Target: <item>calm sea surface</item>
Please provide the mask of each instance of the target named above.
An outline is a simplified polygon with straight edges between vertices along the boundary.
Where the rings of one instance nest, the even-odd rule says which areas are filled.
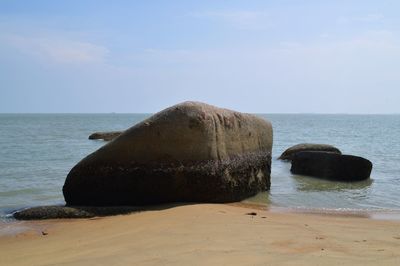
[[[272,170],[272,184],[271,191],[260,194],[250,200],[278,207],[317,209],[391,211],[400,211],[400,115],[308,115],[267,114],[261,115],[272,122],[274,130],[274,140]],[[64,203],[61,190],[66,176],[71,168],[85,156],[102,146],[106,142],[89,140],[87,136],[96,131],[123,130],[146,118],[149,114],[0,114],[0,217],[4,218],[6,214],[17,209],[32,206]],[[356,183],[338,183],[290,174],[290,164],[275,160],[287,147],[303,142],[325,143],[337,146],[343,153],[362,156],[372,161],[374,166],[370,180]]]

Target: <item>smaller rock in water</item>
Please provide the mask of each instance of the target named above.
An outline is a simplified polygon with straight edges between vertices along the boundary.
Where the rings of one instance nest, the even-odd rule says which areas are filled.
[[[372,163],[368,160],[361,157],[349,155],[342,155],[329,152],[321,152],[310,151],[306,152],[300,152],[295,154],[292,160],[291,172],[294,174],[306,175],[316,177],[333,180],[351,182],[364,180],[369,178],[372,170]]]
[[[126,214],[143,210],[139,207],[124,206],[102,207],[87,207],[81,206],[77,207],[71,206],[42,206],[38,207],[35,207],[15,212],[13,215],[14,218],[18,220],[36,220],[51,219],[74,218],[90,218],[98,216],[108,216],[113,215]]]
[[[89,138],[89,139],[94,140],[99,139],[103,139],[105,141],[110,141],[116,138],[124,132],[122,131],[111,131],[109,132],[96,132],[90,135]]]
[[[308,151],[314,151],[329,152],[339,154],[341,154],[341,151],[337,148],[331,145],[325,144],[324,144],[323,144],[302,143],[291,147],[284,151],[278,159],[283,160],[291,161],[293,158],[293,156],[299,152]]]

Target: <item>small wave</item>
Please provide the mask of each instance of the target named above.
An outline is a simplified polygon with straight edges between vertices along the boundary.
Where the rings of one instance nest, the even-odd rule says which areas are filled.
[[[298,207],[283,207],[271,206],[269,209],[276,212],[291,212],[311,214],[333,215],[342,216],[348,216],[361,217],[373,219],[384,220],[400,220],[400,209],[389,209],[385,208],[375,209],[366,209],[344,208],[320,208]]]

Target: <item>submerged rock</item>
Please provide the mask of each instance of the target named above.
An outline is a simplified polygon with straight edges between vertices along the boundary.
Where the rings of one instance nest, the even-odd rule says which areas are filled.
[[[323,144],[302,143],[291,147],[284,151],[278,159],[283,160],[291,161],[294,155],[299,152],[306,151],[314,151],[329,152],[339,154],[341,154],[341,151],[337,148],[331,145],[325,144],[324,144]]]
[[[38,220],[49,219],[72,218],[90,218],[98,216],[106,216],[122,214],[126,214],[142,210],[137,207],[124,206],[108,207],[67,206],[40,206],[26,209],[18,211],[13,214],[13,217],[18,220]]]
[[[342,155],[329,152],[300,152],[295,154],[292,160],[291,172],[294,174],[307,175],[327,179],[339,181],[361,181],[369,178],[372,170],[372,163],[368,160],[361,157],[349,155]]]
[[[270,188],[270,179],[272,136],[272,126],[268,121],[253,115],[241,113],[196,102],[186,102],[166,109],[158,113],[125,131],[120,136],[80,161],[68,174],[63,189],[63,194],[68,205],[91,205],[95,206],[116,205],[138,205],[168,202],[227,202],[238,201]]]
[[[109,132],[96,132],[90,135],[89,138],[89,139],[93,140],[98,139],[103,139],[105,141],[110,141],[114,139],[123,133],[123,131],[111,131]]]

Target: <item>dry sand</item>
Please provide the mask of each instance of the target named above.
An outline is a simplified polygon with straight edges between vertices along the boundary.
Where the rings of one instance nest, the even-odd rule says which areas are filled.
[[[32,229],[23,233],[0,237],[0,265],[375,265],[400,265],[400,222],[376,220],[363,217],[346,217],[342,216],[292,213],[277,213],[268,211],[221,204],[198,204],[151,210],[129,215],[90,219],[46,221],[24,223]],[[249,215],[252,211],[258,215]]]

